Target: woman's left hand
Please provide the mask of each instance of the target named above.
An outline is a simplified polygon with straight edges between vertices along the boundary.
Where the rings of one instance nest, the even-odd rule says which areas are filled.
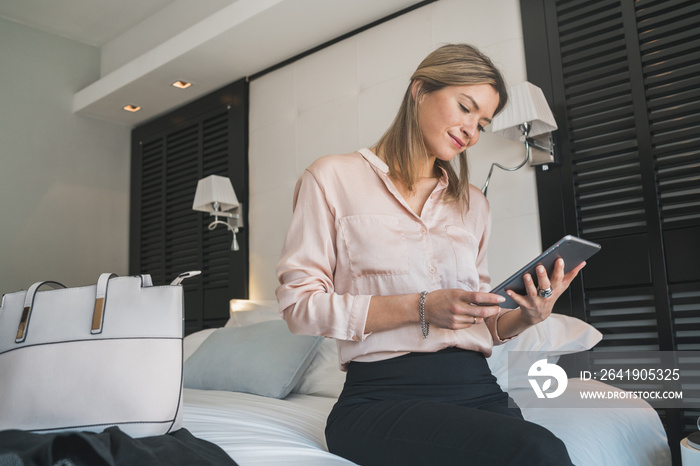
[[[551,277],[548,276],[544,267],[540,265],[536,268],[537,280],[537,285],[529,273],[524,275],[524,280],[526,288],[526,295],[520,295],[510,290],[506,292],[519,306],[523,317],[528,325],[533,325],[542,321],[550,315],[553,309],[554,304],[558,298],[568,287],[579,272],[587,263],[583,262],[573,269],[568,273],[564,274],[564,260],[560,258],[555,262],[554,270]],[[546,297],[541,297],[538,290],[547,290],[550,286],[552,290],[551,296]]]

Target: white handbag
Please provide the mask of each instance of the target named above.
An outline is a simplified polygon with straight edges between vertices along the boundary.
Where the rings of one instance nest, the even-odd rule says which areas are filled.
[[[27,290],[3,296],[0,312],[0,430],[17,429],[38,432],[73,430],[98,432],[115,425],[133,438],[164,434],[180,429],[182,422],[183,317],[184,319],[182,280],[200,272],[181,274],[170,286],[152,286],[150,276],[118,277],[113,274],[102,274],[96,285],[68,289],[55,282],[37,282]],[[45,284],[59,289],[38,291]]]

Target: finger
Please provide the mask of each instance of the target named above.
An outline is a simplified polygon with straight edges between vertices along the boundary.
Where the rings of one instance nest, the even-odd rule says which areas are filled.
[[[531,303],[530,299],[516,293],[511,290],[508,290],[507,293],[508,295],[520,308],[525,309],[531,307]]]
[[[537,287],[536,287],[532,278],[530,274],[528,273],[523,276],[523,278],[527,295],[531,297],[532,298],[534,298],[538,296]]]
[[[544,290],[549,289],[551,285],[550,280],[547,274],[545,267],[541,265],[536,267],[537,281],[537,285],[539,290]],[[555,275],[556,273],[556,266],[555,268]]]
[[[474,316],[471,322],[468,323],[471,325],[477,325],[485,323],[485,318],[479,317]]]
[[[484,318],[482,317],[467,315],[466,317],[465,315],[464,323],[467,328],[473,326],[471,325],[476,325],[480,324],[484,322]]]
[[[554,269],[552,275],[552,281],[557,282],[562,281],[565,276],[565,264],[563,259],[559,258],[555,263]]]
[[[500,312],[500,307],[496,305],[494,306],[484,306],[474,305],[464,314],[466,318],[464,322],[470,323],[474,322],[468,322],[468,320],[475,317],[482,322],[484,318],[496,315]]]
[[[498,304],[503,302],[507,299],[499,295],[492,293],[476,292],[471,294],[467,300],[470,304]]]

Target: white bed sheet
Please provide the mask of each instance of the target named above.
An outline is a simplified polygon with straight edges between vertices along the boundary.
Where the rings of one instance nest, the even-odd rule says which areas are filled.
[[[227,452],[240,466],[257,465],[310,465],[350,465],[355,464],[327,452],[324,433],[325,421],[336,399],[332,398],[293,394],[282,400],[243,393],[184,389],[183,427],[199,438],[215,443]]]
[[[324,434],[325,421],[334,403],[335,398],[293,394],[282,400],[243,393],[184,389],[183,426],[195,436],[219,445],[241,466],[256,465],[329,465],[350,465],[355,464],[327,452]],[[671,457],[663,426],[657,414],[646,402],[639,400],[624,400],[631,407],[610,409],[621,404],[619,400],[609,408],[530,408],[521,406],[524,418],[547,428],[564,441],[575,466],[671,466]],[[578,388],[618,390],[598,382],[570,379],[570,386],[558,401],[564,406],[571,401],[565,396],[573,397]],[[519,390],[509,393],[518,402]]]
[[[528,408],[523,395],[532,396],[532,391],[528,389],[511,390],[509,394],[520,407],[525,419],[547,428],[564,442],[574,464],[578,466],[671,466],[672,462],[666,434],[662,423],[655,410],[646,402],[640,399],[597,401],[597,408],[583,407],[579,392],[584,391],[622,391],[598,381],[572,378],[568,382],[567,390],[558,398],[549,400],[562,407],[542,408]]]

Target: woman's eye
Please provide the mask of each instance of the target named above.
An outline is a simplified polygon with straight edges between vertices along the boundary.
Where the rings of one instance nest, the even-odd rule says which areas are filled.
[[[459,104],[459,106],[462,112],[466,113],[470,113],[469,109],[463,105],[461,104]]]
[[[485,130],[484,126],[483,126],[479,124],[480,125],[477,125],[478,130],[481,132],[485,132]]]

